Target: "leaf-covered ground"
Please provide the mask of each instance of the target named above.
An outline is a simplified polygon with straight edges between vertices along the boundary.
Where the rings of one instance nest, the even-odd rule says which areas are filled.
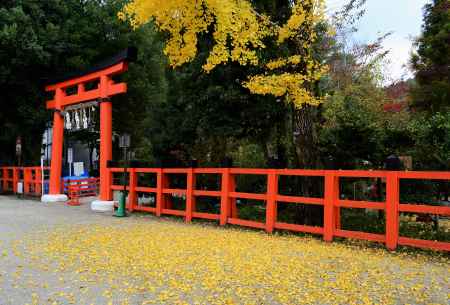
[[[263,232],[248,231],[234,228],[221,228],[206,224],[188,224],[168,219],[160,219],[150,216],[119,219],[103,215],[93,215],[84,207],[43,207],[33,204],[41,224],[32,224],[26,231],[27,223],[15,225],[26,233],[7,238],[0,233],[0,284],[0,304],[230,304],[448,304],[450,296],[450,262],[446,254],[390,253],[384,249],[337,243],[328,244],[314,238],[293,236],[268,235]],[[2,227],[2,202],[0,198],[0,230]],[[34,216],[20,216],[22,222]],[[45,224],[46,215],[52,218]],[[7,229],[14,233],[14,226]]]

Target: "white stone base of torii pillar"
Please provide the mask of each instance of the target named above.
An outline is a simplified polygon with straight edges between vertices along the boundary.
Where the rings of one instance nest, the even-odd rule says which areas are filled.
[[[67,195],[63,194],[45,194],[47,195],[42,195],[41,200],[41,202],[47,203],[60,202],[66,202],[68,199]]]
[[[114,211],[114,207],[115,201],[110,201],[96,200],[91,203],[91,209],[92,211],[101,212],[110,212]]]

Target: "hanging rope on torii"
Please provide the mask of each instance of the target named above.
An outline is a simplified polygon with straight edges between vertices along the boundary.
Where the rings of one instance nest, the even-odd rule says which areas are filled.
[[[61,193],[61,183],[62,161],[64,129],[74,130],[91,128],[95,113],[99,107],[100,117],[100,200],[109,202],[112,198],[112,194],[108,187],[111,178],[107,166],[108,161],[112,159],[112,104],[110,98],[115,95],[127,92],[127,83],[115,83],[113,77],[127,71],[129,62],[135,60],[137,53],[135,48],[128,48],[115,56],[99,64],[84,72],[70,75],[53,81],[51,85],[46,86],[45,91],[54,92],[54,98],[46,103],[48,109],[54,109],[53,122],[53,130],[49,194],[43,196],[42,201],[50,202],[67,200],[66,196]]]

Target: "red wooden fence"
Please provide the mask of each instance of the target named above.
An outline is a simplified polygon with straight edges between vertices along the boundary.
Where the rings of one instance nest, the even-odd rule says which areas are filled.
[[[219,168],[195,168],[173,169],[149,168],[139,169],[131,168],[127,170],[129,177],[129,182],[126,188],[129,192],[127,207],[131,211],[135,210],[154,213],[158,216],[165,215],[183,216],[188,223],[194,218],[200,218],[220,221],[220,225],[231,224],[263,229],[270,233],[275,229],[288,230],[322,235],[325,241],[332,241],[334,237],[341,237],[367,240],[385,243],[387,248],[394,249],[399,245],[404,245],[439,250],[450,251],[450,243],[436,241],[415,239],[399,236],[399,215],[403,212],[431,214],[450,217],[450,207],[420,204],[400,203],[400,181],[404,179],[437,180],[450,180],[450,172],[401,172],[379,171],[341,171],[319,170],[263,169]],[[339,192],[340,178],[380,178],[386,181],[386,202],[377,202],[346,200],[340,199]],[[384,211],[386,216],[386,225],[385,234],[377,234],[355,231],[343,230],[340,225],[340,208],[374,209]],[[17,192],[17,182],[22,181],[24,194],[40,196],[42,188],[42,172],[40,167],[0,167],[0,183],[3,192]],[[303,204],[324,206],[324,223],[322,227],[293,224],[280,222],[277,216],[277,208],[278,204]],[[324,181],[324,194],[323,198],[280,195],[278,189],[280,176],[291,176],[322,177]],[[266,222],[249,221],[239,218],[236,203],[236,198],[261,200],[265,202],[266,212]],[[249,193],[237,192],[235,179],[236,175],[261,175],[266,176],[266,193]],[[216,214],[197,212],[195,207],[197,196],[208,197],[215,197],[220,199],[220,213]],[[213,175],[219,175],[221,179],[220,190],[199,190],[196,186],[196,174]],[[137,192],[142,193],[154,193],[156,197],[156,207],[138,206]],[[182,174],[186,176],[186,188],[178,189],[169,188],[170,174]],[[173,209],[169,196],[174,194],[186,196],[186,210]],[[156,174],[156,184],[153,188],[145,185],[138,185],[138,174]],[[124,173],[123,168],[110,168],[110,173]],[[111,183],[110,190],[122,190],[123,186]]]
[[[2,193],[18,193],[18,183],[21,182],[23,186],[23,194],[29,196],[42,196],[42,171],[41,167],[0,167],[0,187]],[[99,187],[99,178],[82,178],[77,180],[65,180],[62,184],[62,193],[69,193],[68,185],[72,185],[72,194],[77,194],[77,197],[97,196]],[[49,167],[44,167],[44,171],[48,171]]]
[[[220,225],[231,224],[255,228],[264,229],[270,233],[275,229],[279,229],[323,235],[324,241],[332,241],[334,237],[342,237],[366,240],[384,243],[388,249],[394,250],[398,245],[404,245],[439,250],[450,251],[450,243],[437,241],[415,239],[399,236],[399,216],[401,212],[421,213],[445,216],[450,216],[450,207],[419,204],[400,203],[400,180],[405,179],[438,180],[450,180],[450,172],[414,172],[368,171],[302,170],[288,169],[252,169],[230,168],[186,168],[182,169],[142,168],[131,168],[127,170],[129,177],[126,188],[129,192],[127,206],[130,211],[142,211],[154,213],[158,216],[165,215],[173,215],[185,217],[186,222],[190,222],[194,217],[219,221]],[[374,209],[384,211],[386,216],[386,225],[385,234],[376,234],[356,231],[342,230],[340,223],[340,208]],[[386,181],[386,202],[377,202],[346,200],[340,199],[340,178],[380,178]],[[277,215],[277,204],[302,204],[323,206],[324,215],[324,226],[320,227],[285,223],[279,221]],[[280,176],[324,177],[324,196],[320,198],[280,195],[278,191],[279,180]],[[236,204],[236,198],[261,200],[265,202],[266,212],[266,218],[265,223],[261,222],[239,219]],[[250,193],[236,192],[236,175],[262,175],[267,177],[266,193]],[[196,212],[195,201],[197,196],[215,197],[220,199],[220,214]],[[220,190],[199,190],[196,186],[196,174],[218,175],[221,177]],[[182,174],[186,176],[186,188],[171,189],[169,185],[169,178],[170,174]],[[156,207],[138,205],[137,193],[154,193],[156,197]],[[169,195],[183,195],[186,199],[186,210],[173,210]],[[138,185],[138,174],[156,174],[156,186]],[[124,186],[111,183],[110,190],[123,190]],[[110,168],[110,173],[124,173],[124,168]]]
[[[42,190],[42,171],[41,167],[0,167],[0,183],[2,192],[7,193],[18,193],[18,182],[23,182],[23,194],[31,196],[41,196]],[[49,168],[44,168],[45,171]]]

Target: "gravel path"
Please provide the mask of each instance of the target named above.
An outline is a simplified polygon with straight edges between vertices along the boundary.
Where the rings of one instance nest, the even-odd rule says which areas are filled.
[[[201,224],[187,225],[180,221],[140,214],[123,219],[91,212],[86,204],[80,207],[69,207],[62,204],[45,204],[35,201],[0,196],[0,305],[41,304],[275,304],[449,304],[450,290],[450,260],[446,254],[426,254],[390,253],[385,250],[338,243],[328,244],[314,238],[291,236],[269,235],[259,232]]]

